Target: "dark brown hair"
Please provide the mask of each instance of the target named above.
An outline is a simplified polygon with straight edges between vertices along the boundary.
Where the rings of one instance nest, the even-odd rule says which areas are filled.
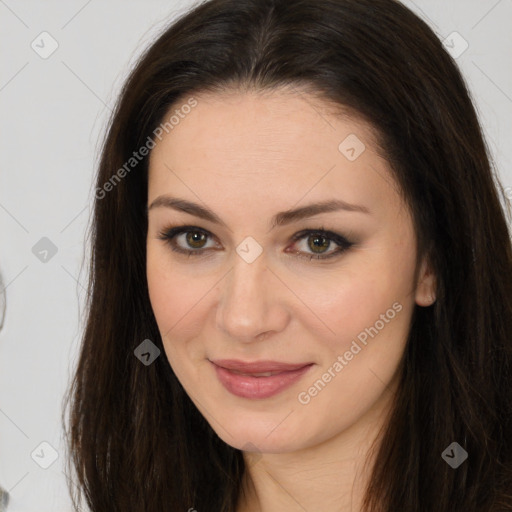
[[[429,26],[396,0],[213,0],[202,3],[172,23],[142,55],[123,87],[104,142],[98,174],[91,233],[92,247],[87,317],[76,374],[69,390],[69,457],[78,478],[77,507],[84,497],[93,512],[160,512],[164,510],[234,512],[244,471],[243,453],[221,441],[185,393],[167,361],[148,295],[145,257],[147,226],[147,156],[106,191],[105,184],[146,143],[172,106],[196,93],[242,87],[262,91],[288,86],[311,91],[328,101],[348,107],[378,131],[379,145],[390,164],[404,200],[412,212],[418,245],[418,261],[426,254],[437,277],[436,302],[432,307],[415,307],[401,369],[400,386],[367,491],[366,506],[368,511],[483,512],[512,511],[512,245],[504,204],[505,195],[492,163],[470,95],[458,68]],[[147,367],[134,356],[134,350],[145,339],[153,340],[163,354]],[[470,454],[467,461],[453,470],[440,455],[455,440]]]

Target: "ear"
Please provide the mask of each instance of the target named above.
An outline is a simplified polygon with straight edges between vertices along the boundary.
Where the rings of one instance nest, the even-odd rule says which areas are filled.
[[[432,305],[436,300],[436,278],[426,257],[422,262],[419,274],[418,282],[416,287],[415,300],[418,305],[426,307]]]

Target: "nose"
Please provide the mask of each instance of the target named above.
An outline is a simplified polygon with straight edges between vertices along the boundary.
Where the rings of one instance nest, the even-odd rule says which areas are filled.
[[[286,306],[286,299],[291,293],[283,283],[267,265],[264,252],[250,264],[237,255],[232,269],[221,282],[221,291],[216,314],[216,326],[226,334],[231,339],[246,343],[267,339],[270,335],[280,332],[285,329],[289,321],[290,316]]]

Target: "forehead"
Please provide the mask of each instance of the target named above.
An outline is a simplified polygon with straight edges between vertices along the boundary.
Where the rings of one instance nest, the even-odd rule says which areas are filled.
[[[186,187],[199,194],[217,198],[225,192],[231,196],[234,190],[242,197],[271,201],[276,200],[294,204],[307,194],[309,199],[325,199],[325,194],[341,194],[346,201],[357,202],[364,198],[370,203],[393,192],[392,179],[386,160],[379,156],[372,127],[360,119],[342,113],[340,109],[310,94],[296,91],[278,90],[264,93],[231,91],[220,93],[195,94],[196,105],[191,109],[179,109],[188,102],[186,98],[170,107],[167,118],[174,114],[176,121],[151,152],[149,171],[149,196]]]
[[[375,146],[375,132],[369,124],[354,116],[349,110],[302,91],[283,88],[271,91],[247,91],[229,90],[217,93],[205,93],[193,95],[197,105],[193,109],[187,108],[187,98],[183,98],[170,107],[164,121],[173,117],[173,124],[163,134],[164,140],[160,147],[169,145],[177,151],[183,142],[190,143],[192,138],[204,149],[234,153],[236,149],[246,152],[260,150],[263,157],[267,148],[291,157],[294,153],[298,156],[315,148],[334,149],[333,155],[338,155],[338,143],[350,134],[354,134],[369,147]],[[298,141],[309,143],[297,146]]]

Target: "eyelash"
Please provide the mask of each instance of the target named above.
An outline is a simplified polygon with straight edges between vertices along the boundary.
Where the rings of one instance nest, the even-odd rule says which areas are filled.
[[[321,228],[317,229],[304,230],[293,235],[292,240],[294,243],[302,239],[315,235],[322,237],[329,241],[338,244],[339,248],[327,256],[317,255],[313,255],[305,256],[298,251],[293,253],[300,258],[311,261],[312,259],[325,260],[342,254],[354,244],[341,235]],[[179,235],[190,232],[199,233],[209,236],[211,233],[195,226],[177,226],[179,227],[167,228],[160,232],[158,238],[169,244],[173,251],[190,256],[199,256],[209,249],[204,249],[188,250],[180,248],[175,245],[174,239]]]

